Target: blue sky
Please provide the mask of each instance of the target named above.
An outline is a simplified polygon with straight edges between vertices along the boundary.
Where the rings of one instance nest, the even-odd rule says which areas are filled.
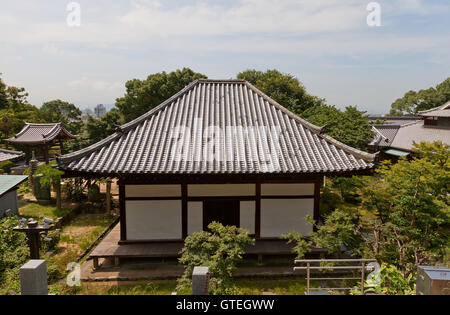
[[[0,73],[7,84],[25,87],[30,94],[29,103],[39,106],[45,101],[60,98],[73,103],[82,108],[94,106],[98,103],[111,104],[125,92],[124,83],[133,77],[142,79],[151,73],[174,70],[185,66],[214,78],[233,78],[239,72],[248,68],[263,70],[274,68],[297,76],[311,94],[325,98],[328,103],[339,106],[354,105],[371,113],[383,113],[388,111],[392,102],[409,90],[425,88],[436,85],[450,75],[450,2],[446,0],[395,0],[377,1],[381,7],[381,27],[369,27],[366,22],[368,1],[354,0],[158,0],[76,1],[81,7],[80,27],[69,27],[66,22],[68,1],[54,0],[27,0],[11,1],[1,0],[0,25],[2,32],[0,44]]]

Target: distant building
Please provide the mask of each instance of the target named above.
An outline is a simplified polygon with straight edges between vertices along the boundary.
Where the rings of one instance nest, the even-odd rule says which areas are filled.
[[[0,175],[0,219],[7,215],[9,210],[9,215],[18,215],[18,206],[17,189],[20,184],[26,180],[27,180],[28,176],[8,175]]]
[[[100,118],[106,114],[106,107],[102,104],[98,104],[94,109],[94,111],[96,118]]]
[[[94,112],[90,109],[86,109],[82,111],[81,119],[84,123],[85,122],[87,121],[89,116],[94,117]]]
[[[419,112],[417,117],[387,117],[377,116],[369,117],[374,123],[371,128],[375,133],[375,137],[369,144],[369,149],[373,152],[381,151],[380,160],[389,159],[394,161],[400,157],[410,155],[413,147],[413,143],[440,141],[450,145],[450,102],[447,103],[439,107],[424,111]],[[382,124],[376,124],[381,120],[383,120]]]

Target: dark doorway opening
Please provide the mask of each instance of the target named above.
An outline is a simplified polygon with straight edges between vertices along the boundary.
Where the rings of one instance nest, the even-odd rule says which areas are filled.
[[[208,225],[212,222],[218,222],[226,226],[233,226],[240,227],[240,204],[239,200],[205,200],[203,203],[203,228],[206,232]]]

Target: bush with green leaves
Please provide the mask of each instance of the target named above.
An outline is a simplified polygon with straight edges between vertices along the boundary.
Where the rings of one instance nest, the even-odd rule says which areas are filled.
[[[12,167],[14,167],[14,163],[10,161],[2,161],[4,162],[0,162],[0,169],[5,173],[10,173]]]
[[[27,245],[25,233],[14,232],[13,228],[18,225],[18,217],[10,217],[1,220],[0,223],[0,294],[18,294],[20,291],[20,286],[19,269],[29,258],[29,249]]]
[[[438,142],[436,143],[423,143],[416,146],[416,152],[421,156],[410,160],[402,159],[396,164],[392,165],[388,163],[378,169],[381,178],[366,178],[362,190],[362,207],[365,212],[364,216],[360,215],[358,207],[339,206],[337,210],[325,216],[325,225],[316,225],[317,231],[310,235],[311,246],[327,249],[329,254],[341,256],[346,252],[354,256],[377,259],[378,263],[385,263],[394,266],[400,270],[404,279],[415,273],[418,265],[425,264],[435,264],[443,261],[450,238],[450,201],[449,197],[450,169],[450,146]],[[307,250],[306,246],[300,235],[292,233],[287,238],[292,242],[297,242],[296,252],[299,257],[304,255]]]
[[[209,267],[212,278],[210,281],[210,289],[212,294],[231,294],[236,292],[232,280],[237,264],[242,258],[246,246],[250,244],[254,244],[254,240],[250,237],[248,231],[232,226],[225,226],[216,222],[212,222],[208,227],[209,231],[196,232],[186,238],[184,247],[181,252],[180,263],[185,266],[185,271],[183,277],[178,280],[177,290],[181,291],[191,286],[192,275],[194,267],[199,266],[204,266]]]
[[[416,274],[412,273],[405,277],[399,269],[393,265],[386,264],[382,264],[380,270],[376,272],[375,279],[371,279],[365,282],[365,293],[381,294],[390,295],[414,295],[416,288]],[[349,293],[353,295],[361,295],[360,285],[359,285]]]

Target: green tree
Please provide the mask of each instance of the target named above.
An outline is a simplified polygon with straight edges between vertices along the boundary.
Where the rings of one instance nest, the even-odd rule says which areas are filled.
[[[169,73],[163,72],[150,75],[144,80],[135,79],[131,80],[126,83],[126,94],[122,97],[117,99],[115,105],[119,112],[123,117],[124,122],[128,122],[142,115],[160,104],[178,92],[187,85],[193,81],[200,78],[206,78],[204,74],[197,73],[188,68],[184,68],[182,70],[178,70]]]
[[[300,115],[313,124],[320,126],[325,126],[325,133],[339,141],[349,146],[363,150],[365,150],[368,142],[372,139],[373,133],[370,128],[369,119],[365,112],[359,111],[356,107],[350,106],[346,107],[345,111],[341,111],[334,106],[326,105],[320,105],[309,108]]]
[[[3,81],[1,77],[0,76],[0,110],[5,109],[8,107],[8,102],[6,92],[6,85]],[[1,72],[0,75],[1,76]]]
[[[178,290],[182,290],[190,286],[194,267],[199,266],[208,266],[213,277],[210,282],[210,288],[214,294],[228,294],[234,292],[232,278],[235,271],[237,262],[242,259],[246,245],[255,243],[249,236],[248,231],[232,226],[225,226],[216,222],[212,222],[208,227],[210,231],[197,232],[187,237],[185,241],[185,245],[181,252],[180,263],[185,266],[185,271],[183,277],[178,280]]]
[[[296,114],[300,114],[307,109],[314,106],[323,104],[324,100],[307,93],[305,88],[296,77],[290,74],[286,74],[282,73],[277,70],[267,70],[266,72],[254,70],[247,70],[238,74],[236,78],[248,81],[280,104]]]
[[[36,122],[40,121],[38,115],[38,109],[34,106],[28,103],[27,98],[28,94],[25,89],[11,86],[7,86],[0,80],[0,130],[2,134],[2,138],[7,138],[20,131],[22,128],[25,122]]]
[[[450,77],[449,77],[435,87],[431,87],[427,89],[423,89],[418,91],[414,91],[412,90],[406,93],[403,97],[396,100],[391,106],[390,116],[394,116],[411,115],[416,115],[420,111],[431,109],[442,105],[449,101],[450,101]]]
[[[39,116],[44,122],[49,123],[54,123],[61,122],[71,133],[75,134],[79,133],[82,125],[81,118],[82,113],[80,109],[75,106],[75,105],[58,99],[46,102],[40,107],[39,112]]]
[[[67,151],[76,151],[98,142],[105,138],[114,133],[118,125],[122,123],[123,119],[119,112],[116,108],[114,108],[105,114],[105,115],[98,119],[89,116],[87,122],[83,124],[83,125],[78,135],[77,139],[72,140],[67,143]]]
[[[347,249],[351,254],[368,258],[376,258],[380,264],[384,263],[395,266],[402,272],[404,279],[416,271],[417,266],[423,264],[434,264],[443,258],[449,242],[450,214],[449,184],[450,180],[450,147],[440,142],[416,144],[416,151],[422,155],[410,161],[403,159],[393,165],[386,163],[377,170],[381,178],[366,178],[367,182],[361,189],[362,207],[365,216],[360,215],[358,208],[341,205],[333,212],[326,216],[324,225],[316,225],[317,231],[310,236],[311,245],[328,249],[330,254],[342,255],[342,250]],[[305,253],[304,243],[299,243],[299,256]],[[300,238],[290,235],[289,239],[295,241]]]

